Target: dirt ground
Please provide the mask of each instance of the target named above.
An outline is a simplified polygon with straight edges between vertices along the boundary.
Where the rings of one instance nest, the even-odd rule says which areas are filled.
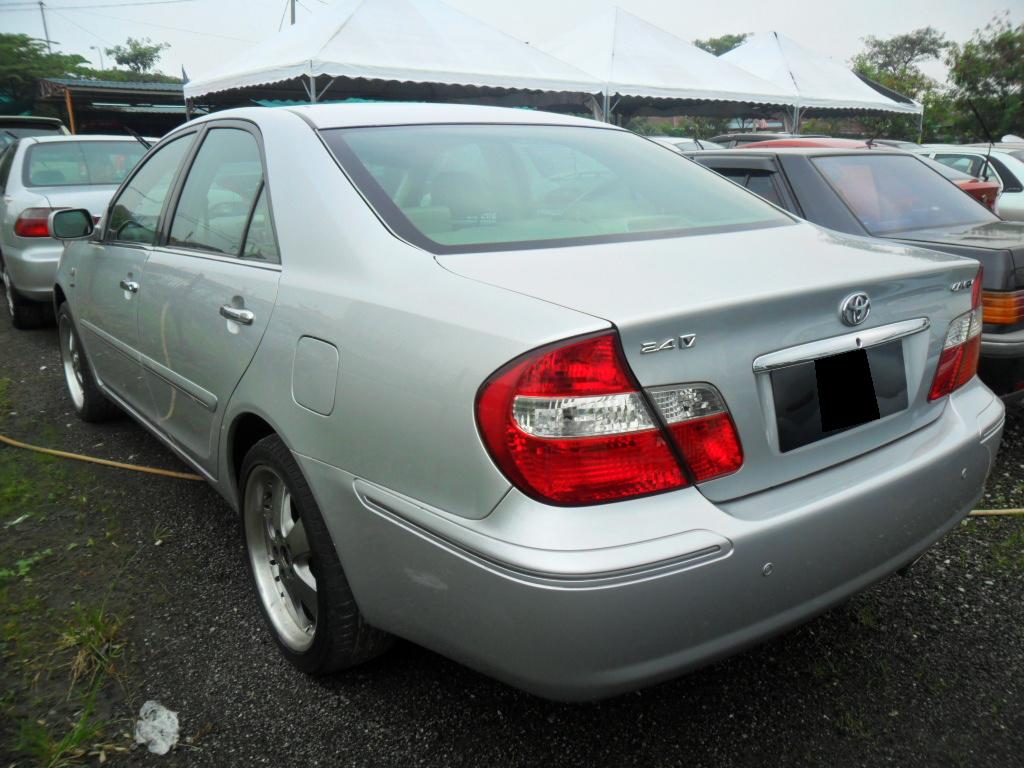
[[[764,645],[669,683],[596,705],[557,705],[522,693],[406,642],[359,669],[316,681],[296,672],[279,657],[262,623],[244,566],[240,535],[232,512],[204,483],[159,478],[55,459],[0,446],[0,765],[348,765],[653,766],[657,765],[1012,766],[1024,760],[1024,518],[970,519],[939,543],[907,575],[890,578],[828,613]],[[18,333],[0,320],[0,433],[39,444],[144,465],[182,469],[161,445],[127,418],[93,427],[75,419],[64,394],[54,329]],[[983,507],[1024,507],[1024,409],[1010,414],[1002,450]],[[182,743],[162,758],[133,746],[130,733],[140,705],[151,698],[179,713]]]

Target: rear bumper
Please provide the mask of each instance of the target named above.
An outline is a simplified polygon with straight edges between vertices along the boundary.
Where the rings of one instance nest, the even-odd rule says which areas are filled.
[[[979,375],[986,384],[1008,404],[1024,402],[1024,330],[1003,334],[984,334],[982,338],[982,354],[979,363]]]
[[[22,296],[31,300],[48,302],[52,299],[53,289],[59,262],[63,249],[63,244],[51,238],[39,238],[23,248],[4,250],[4,261],[10,276],[18,293]]]
[[[662,680],[731,653],[815,615],[913,560],[964,517],[980,496],[1001,437],[1004,409],[999,400],[977,380],[953,395],[940,417],[929,426],[864,456],[800,480],[729,503],[714,505],[693,489],[604,506],[569,511],[546,507],[511,492],[487,519],[469,520],[431,509],[307,457],[297,457],[324,512],[361,610],[370,622],[535,694],[562,700],[598,699]],[[677,532],[648,538],[667,519]]]

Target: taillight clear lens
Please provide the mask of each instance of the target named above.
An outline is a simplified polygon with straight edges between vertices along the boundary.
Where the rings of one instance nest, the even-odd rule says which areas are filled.
[[[532,353],[500,369],[482,386],[477,402],[477,419],[483,440],[499,468],[522,491],[543,501],[570,506],[609,501],[682,487],[688,482],[663,434],[656,425],[620,351],[616,334],[607,334]]]
[[[713,386],[706,384],[690,384],[651,389],[649,393],[692,474],[695,481],[701,482],[734,472],[743,465],[743,452],[735,426],[720,394]]]
[[[36,237],[50,237],[48,218],[54,209],[50,208],[28,208],[21,212],[15,223],[14,228],[16,236],[29,238]]]

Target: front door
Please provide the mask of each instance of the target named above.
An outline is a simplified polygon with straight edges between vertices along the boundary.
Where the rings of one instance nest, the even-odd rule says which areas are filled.
[[[81,297],[77,321],[95,374],[102,384],[134,409],[141,411],[148,404],[148,392],[142,380],[139,362],[137,313],[140,298],[144,291],[144,269],[152,247],[155,243],[164,206],[184,158],[194,138],[193,133],[168,143],[146,158],[110,206],[108,220],[95,240],[90,242],[89,254],[82,261],[76,280]]]
[[[276,299],[280,269],[261,154],[256,135],[244,127],[220,127],[215,123],[207,132],[186,176],[170,224],[166,243],[153,251],[145,269],[146,290],[140,304],[139,329],[143,374],[151,392],[149,419],[203,469],[215,476],[217,437],[226,403],[251,360],[268,323]]]

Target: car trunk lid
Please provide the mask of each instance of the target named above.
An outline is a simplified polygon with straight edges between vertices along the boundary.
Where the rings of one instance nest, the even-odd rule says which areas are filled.
[[[927,396],[947,326],[955,316],[970,309],[970,291],[951,291],[951,284],[974,277],[976,264],[952,256],[835,234],[807,224],[781,228],[616,244],[437,256],[439,263],[453,272],[593,315],[617,326],[630,367],[645,388],[689,382],[707,382],[718,388],[728,405],[742,441],[745,459],[739,472],[700,485],[709,499],[725,501],[772,487],[850,459],[926,425],[940,414],[943,402],[928,403]],[[907,389],[907,406],[890,415],[792,450],[780,450],[771,372],[754,372],[754,361],[766,355],[812,343],[922,318],[928,326],[900,339]],[[872,309],[867,320],[855,329],[840,322],[839,305],[846,296],[862,291],[870,295]],[[663,351],[644,353],[652,343]],[[692,346],[679,340],[693,335]]]

